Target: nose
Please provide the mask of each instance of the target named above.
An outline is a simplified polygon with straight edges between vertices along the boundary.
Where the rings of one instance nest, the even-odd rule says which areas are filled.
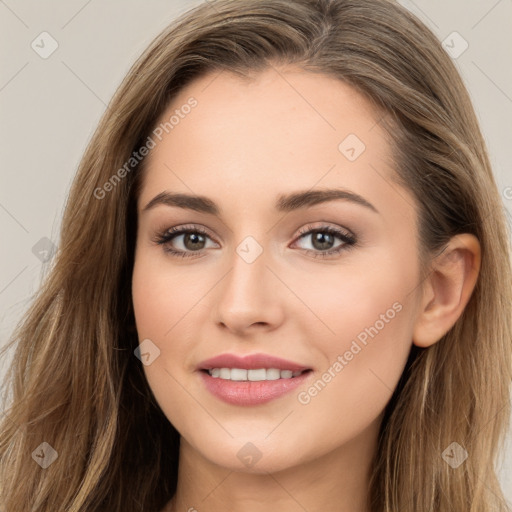
[[[214,322],[221,327],[239,335],[249,334],[255,330],[265,329],[270,331],[276,329],[283,322],[284,304],[283,285],[269,266],[270,258],[267,250],[263,250],[254,260],[241,251],[235,251],[230,260],[231,268],[216,288],[213,299],[216,305],[213,309]]]

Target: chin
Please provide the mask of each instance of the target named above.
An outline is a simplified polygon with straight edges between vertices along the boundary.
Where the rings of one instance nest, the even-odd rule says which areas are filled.
[[[299,440],[294,440],[291,436],[286,436],[290,442],[289,445],[283,445],[277,437],[272,439],[264,437],[268,434],[251,436],[247,435],[231,438],[227,433],[222,439],[201,437],[198,443],[194,443],[191,448],[212,463],[232,471],[253,474],[261,474],[272,473],[287,469],[302,462],[299,458],[305,458],[305,450],[301,446],[300,454],[296,447],[301,445]]]

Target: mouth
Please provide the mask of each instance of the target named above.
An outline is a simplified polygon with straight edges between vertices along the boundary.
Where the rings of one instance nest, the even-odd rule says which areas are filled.
[[[196,369],[207,391],[216,398],[226,403],[238,406],[256,406],[284,396],[309,380],[314,372],[312,368],[303,365],[299,363],[267,354],[260,353],[241,356],[233,353],[225,353],[204,361],[198,365]]]

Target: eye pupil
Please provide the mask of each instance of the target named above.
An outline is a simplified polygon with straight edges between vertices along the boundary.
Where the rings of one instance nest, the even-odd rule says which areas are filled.
[[[331,248],[333,241],[333,235],[325,232],[313,232],[313,245],[316,249],[321,250],[327,250]],[[316,243],[319,242],[319,245]]]
[[[197,249],[195,250],[203,248],[202,247],[198,247],[194,244],[200,243],[198,244],[204,243],[204,236],[200,234],[194,233],[187,233],[185,234],[184,235],[184,244],[186,248],[192,250]],[[192,243],[191,247],[187,242],[189,241],[193,242]]]

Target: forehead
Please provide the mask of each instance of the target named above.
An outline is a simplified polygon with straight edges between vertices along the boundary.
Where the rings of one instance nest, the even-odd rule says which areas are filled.
[[[392,200],[393,188],[390,184],[394,166],[386,132],[378,124],[383,114],[354,88],[335,78],[294,68],[278,69],[271,68],[243,80],[239,77],[226,71],[209,73],[193,81],[180,92],[160,117],[152,136],[156,143],[147,160],[140,203],[145,203],[164,190],[217,197],[221,202],[230,201],[241,207],[266,198],[273,205],[278,194],[303,189],[343,187],[365,196],[376,206],[383,201],[383,186],[386,190],[388,200]],[[194,108],[184,107],[194,103]]]
[[[185,153],[183,143],[199,144],[212,155],[222,153],[224,158],[243,159],[255,162],[271,158],[277,166],[284,159],[289,162],[290,157],[305,157],[308,163],[313,156],[317,162],[321,152],[327,158],[340,155],[339,144],[351,134],[350,140],[358,142],[356,151],[360,152],[364,145],[366,154],[383,157],[389,155],[383,131],[379,129],[378,122],[383,114],[354,88],[338,79],[321,74],[308,72],[293,67],[278,70],[273,68],[242,78],[227,71],[209,73],[197,79],[181,90],[158,120],[156,129],[165,140],[152,151],[150,159],[161,157],[163,153],[172,148],[177,157]],[[188,161],[201,155],[187,153]],[[194,99],[196,105],[192,110],[188,105]],[[263,143],[268,150],[262,154],[261,149]]]

